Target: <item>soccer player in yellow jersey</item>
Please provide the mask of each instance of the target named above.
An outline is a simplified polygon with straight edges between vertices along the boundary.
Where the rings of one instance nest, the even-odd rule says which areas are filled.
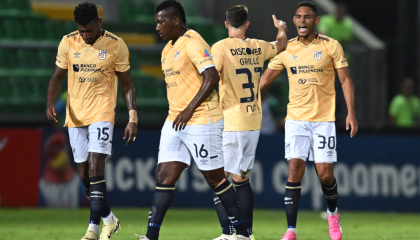
[[[90,222],[87,232],[81,240],[97,240],[99,233],[99,224],[102,216],[103,224],[100,240],[111,239],[112,234],[120,228],[120,223],[111,211],[106,201],[106,188],[104,174],[106,158],[111,154],[118,81],[120,80],[125,101],[129,110],[129,122],[125,130],[125,137],[129,135],[127,145],[134,141],[137,133],[137,120],[135,90],[131,78],[128,48],[122,39],[107,31],[101,29],[102,19],[98,17],[96,5],[92,3],[83,3],[75,7],[74,17],[78,30],[63,37],[58,49],[55,71],[49,83],[46,114],[50,121],[57,122],[54,102],[60,92],[62,80],[68,72],[68,85],[67,110],[65,126],[69,126],[69,136],[75,162],[77,163],[79,174],[90,200]]]
[[[280,73],[283,69],[287,69],[289,81],[289,101],[285,126],[285,156],[289,164],[289,173],[286,187],[285,204],[288,228],[282,240],[296,240],[296,224],[299,200],[301,193],[301,180],[305,171],[305,163],[307,159],[315,162],[315,166],[328,206],[328,211],[329,232],[331,239],[338,240],[342,238],[342,233],[337,210],[337,183],[333,173],[333,163],[337,161],[336,144],[335,113],[335,92],[334,83],[336,70],[341,83],[348,111],[346,122],[347,130],[351,127],[350,137],[352,137],[357,133],[358,127],[355,115],[354,98],[354,87],[350,75],[347,62],[341,46],[336,40],[316,33],[315,28],[320,19],[317,15],[317,8],[313,3],[305,1],[298,4],[293,20],[299,36],[288,41],[287,49],[271,60],[261,80],[261,88],[268,87]]]
[[[224,115],[225,125],[223,136],[223,150],[225,171],[231,173],[245,227],[250,235],[252,235],[253,209],[254,198],[249,179],[249,174],[253,166],[255,154],[260,132],[262,118],[260,90],[259,85],[264,61],[272,58],[287,47],[286,24],[280,20],[279,22],[273,14],[274,25],[278,29],[277,42],[271,43],[261,40],[246,38],[246,32],[249,26],[248,15],[248,8],[244,5],[237,5],[232,7],[227,11],[225,25],[229,33],[229,37],[214,44],[211,49],[213,60],[220,75],[220,87],[221,104]],[[214,240],[226,240],[235,239],[233,228],[218,197],[214,195],[214,200],[222,229],[222,235]]]
[[[187,29],[185,11],[180,2],[169,0],[160,3],[155,10],[156,29],[161,37],[168,42],[163,50],[161,59],[163,72],[167,86],[167,95],[169,103],[169,114],[162,129],[159,151],[155,193],[148,220],[148,227],[146,236],[138,236],[142,239],[158,240],[162,222],[174,195],[175,185],[183,170],[189,166],[193,158],[208,184],[214,191],[222,203],[229,218],[237,233],[237,239],[244,240],[250,239],[242,221],[235,193],[231,183],[225,178],[222,145],[223,113],[219,105],[218,95],[215,88],[220,79],[210,54],[210,47],[197,32]]]

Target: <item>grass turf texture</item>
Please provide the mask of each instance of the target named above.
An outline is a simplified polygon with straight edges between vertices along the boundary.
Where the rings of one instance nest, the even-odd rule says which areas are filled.
[[[38,209],[0,209],[0,240],[19,239],[44,240],[48,239],[57,240],[79,240],[85,233],[88,225],[89,215],[88,209],[72,210]],[[405,239],[420,239],[420,214],[361,212],[340,212],[340,218],[343,229],[343,240],[350,239]],[[210,240],[222,234],[215,210],[211,209],[181,209],[171,208],[165,217],[159,239],[166,240]],[[280,239],[287,227],[284,210],[255,210],[254,215],[254,234],[257,240]],[[136,240],[135,233],[142,234],[146,232],[147,226],[148,209],[126,208],[114,208],[113,211],[121,221],[122,229],[112,237],[113,240],[126,239]],[[298,240],[305,240],[314,239],[321,240],[328,240],[328,222],[320,218],[320,212],[300,211],[298,219]]]

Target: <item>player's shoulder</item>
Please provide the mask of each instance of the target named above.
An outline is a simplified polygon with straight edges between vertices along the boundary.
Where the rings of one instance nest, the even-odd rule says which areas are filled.
[[[339,44],[339,42],[333,38],[330,37],[325,35],[319,34],[318,35],[318,40],[320,40],[322,44],[323,44],[328,47],[334,46],[338,44]]]
[[[298,43],[298,37],[294,37],[294,38],[289,39],[287,43],[288,43],[288,47],[290,45],[297,45]]]
[[[221,40],[220,40],[213,44],[212,47],[212,48],[216,46],[219,47],[225,46],[233,43],[234,39],[232,38],[226,38]]]
[[[78,30],[74,31],[68,34],[63,36],[63,39],[72,40],[74,41],[75,40],[79,38],[80,37],[81,37]]]
[[[121,38],[114,34],[110,32],[105,30],[104,35],[105,39],[107,39],[111,41],[122,41],[122,38]]]

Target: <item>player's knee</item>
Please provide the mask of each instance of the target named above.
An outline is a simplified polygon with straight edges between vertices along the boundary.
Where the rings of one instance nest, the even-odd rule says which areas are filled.
[[[214,189],[219,185],[223,182],[222,181],[214,179],[215,178],[209,178],[211,179],[206,179],[207,182],[210,188]]]
[[[232,174],[232,178],[234,182],[235,181],[237,183],[239,183],[247,181],[249,178],[249,174],[245,175],[242,175]]]
[[[296,177],[303,176],[303,175],[305,171],[305,162],[299,159],[296,159],[298,160],[292,162],[292,160],[289,161],[289,176]]]
[[[156,176],[156,181],[158,184],[173,185],[176,183],[176,179],[173,177],[172,177],[165,173],[159,172],[158,172]]]
[[[330,184],[334,181],[334,177],[333,172],[325,172],[319,173],[318,171],[318,177],[321,182],[321,183],[329,185]]]

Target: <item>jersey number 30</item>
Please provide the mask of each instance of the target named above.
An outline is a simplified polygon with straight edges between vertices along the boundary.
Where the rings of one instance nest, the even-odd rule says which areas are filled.
[[[243,103],[253,102],[255,98],[254,88],[254,84],[252,81],[252,74],[250,69],[246,68],[241,68],[243,69],[236,69],[236,73],[237,75],[242,74],[246,74],[248,78],[248,82],[243,84],[242,85],[243,89],[249,89],[251,93],[251,95],[250,97],[240,98],[240,102]],[[258,81],[257,92],[257,93],[256,97],[258,101],[259,84],[262,71],[262,68],[260,67],[255,67],[254,70],[255,73],[260,73],[260,76]]]

